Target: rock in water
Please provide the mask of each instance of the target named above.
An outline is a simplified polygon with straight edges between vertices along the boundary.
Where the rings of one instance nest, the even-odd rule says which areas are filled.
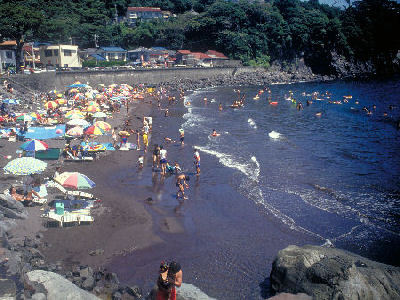
[[[306,245],[302,247],[290,246],[280,251],[273,263],[270,279],[272,290],[277,293],[281,292],[296,293],[305,293],[317,299],[400,299],[400,268],[376,262],[343,250]]]
[[[55,273],[41,270],[36,270],[27,273],[26,275],[25,286],[30,287],[34,291],[40,292],[44,291],[47,295],[47,300],[67,300],[71,299],[82,300],[98,300],[99,298],[90,293],[79,288],[63,277]]]

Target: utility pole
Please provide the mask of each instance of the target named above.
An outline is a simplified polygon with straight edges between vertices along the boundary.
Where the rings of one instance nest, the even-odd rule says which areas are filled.
[[[98,35],[96,34],[94,34],[95,48],[98,48]]]
[[[31,43],[32,51],[32,64],[34,70],[35,68],[35,61],[34,46],[34,42]]]

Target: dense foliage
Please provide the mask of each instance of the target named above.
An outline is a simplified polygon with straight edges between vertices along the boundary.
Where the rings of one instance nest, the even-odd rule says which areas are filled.
[[[263,3],[242,0],[237,3],[221,0],[32,0],[0,0],[0,31],[3,38],[69,43],[78,44],[81,48],[94,47],[96,34],[100,46],[115,45],[130,49],[140,46],[161,46],[171,49],[189,49],[193,51],[218,50],[235,59],[239,59],[248,64],[266,66],[272,61],[294,62],[301,57],[318,73],[331,73],[330,64],[333,52],[355,60],[368,61],[384,64],[392,61],[400,47],[400,5],[391,0],[368,0],[352,2],[351,6],[344,10],[325,5],[320,5],[317,0],[304,1],[296,0],[276,0]],[[124,16],[128,6],[156,6],[176,14],[175,18],[138,23],[136,27],[130,27],[122,22],[114,22],[115,15]]]

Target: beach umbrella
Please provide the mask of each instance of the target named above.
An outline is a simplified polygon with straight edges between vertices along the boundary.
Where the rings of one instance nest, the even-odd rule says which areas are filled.
[[[41,117],[41,115],[40,114],[36,112],[32,112],[31,114],[30,112],[30,116],[34,117],[36,119],[40,119]]]
[[[42,141],[34,139],[33,139],[23,143],[20,147],[20,148],[26,151],[34,151],[47,150],[48,148],[48,144],[47,144]]]
[[[105,118],[108,116],[103,112],[97,112],[92,116],[95,118]]]
[[[75,83],[66,87],[71,88],[87,88],[90,86],[86,84],[77,83]]]
[[[66,187],[76,189],[85,189],[92,188],[96,186],[94,182],[85,175],[78,172],[64,172],[55,178],[55,180],[63,186]]]
[[[75,114],[71,114],[65,117],[68,119],[83,119],[86,117],[81,113],[73,113]]]
[[[70,129],[66,132],[66,135],[71,136],[79,136],[83,135],[84,131],[83,133],[83,128],[79,126],[75,126],[77,127],[74,127]]]
[[[100,110],[101,109],[97,106],[91,105],[92,106],[88,106],[86,109],[86,111],[91,112],[99,112]]]
[[[70,111],[65,114],[65,118],[70,119],[83,119],[84,117],[83,113],[81,111],[77,110],[74,110]]]
[[[1,102],[8,104],[19,104],[19,100],[13,99],[5,99]]]
[[[66,100],[62,98],[58,99],[55,101],[55,102],[60,105],[62,105],[66,103]]]
[[[16,119],[16,121],[29,122],[30,122],[35,119],[36,119],[36,118],[28,114],[23,114],[19,115]]]
[[[63,96],[64,95],[60,93],[55,96],[58,98],[62,98]]]
[[[35,174],[43,172],[46,168],[48,164],[40,160],[30,157],[20,157],[22,158],[17,158],[11,161],[3,168],[6,173],[10,173],[16,175],[26,175]]]
[[[76,88],[73,88],[69,90],[69,93],[77,93],[80,91]]]
[[[98,127],[104,130],[105,131],[110,131],[112,128],[110,124],[106,122],[102,121],[98,121],[94,123],[94,126]]]
[[[69,125],[74,126],[79,126],[86,127],[90,126],[90,123],[87,121],[83,119],[72,119],[66,123]]]
[[[93,125],[89,127],[88,127],[85,132],[85,134],[90,135],[103,135],[105,132],[105,130],[104,130],[99,127]]]
[[[99,106],[99,104],[95,101],[91,100],[93,101],[89,101],[87,105],[90,106]]]
[[[59,105],[54,101],[47,101],[49,102],[45,103],[45,108],[48,109],[53,109],[57,107]]]

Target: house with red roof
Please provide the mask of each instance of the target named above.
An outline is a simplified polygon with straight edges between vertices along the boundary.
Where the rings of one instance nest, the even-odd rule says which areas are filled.
[[[187,62],[191,53],[191,51],[187,50],[177,50],[176,55],[175,54],[176,59],[175,64],[182,65],[187,65]]]

